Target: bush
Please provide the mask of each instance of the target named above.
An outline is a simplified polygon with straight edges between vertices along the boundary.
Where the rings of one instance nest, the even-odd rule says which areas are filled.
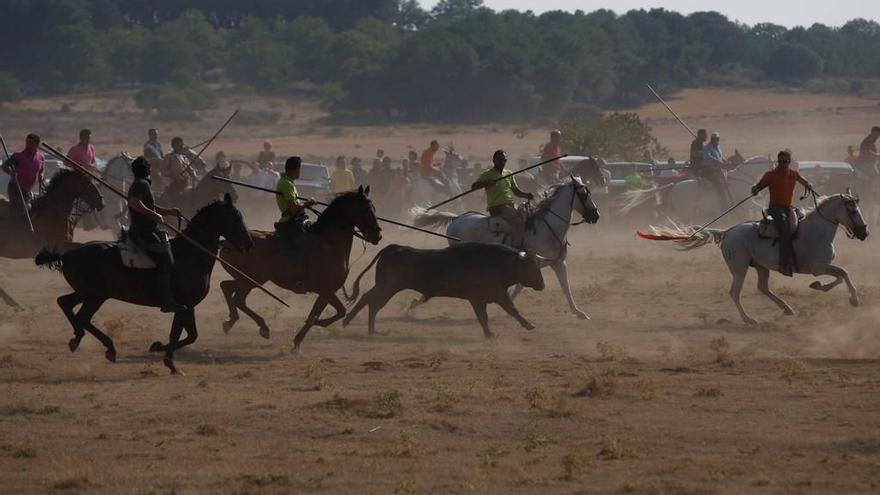
[[[218,99],[214,92],[207,86],[201,83],[194,83],[182,87],[171,85],[162,86],[156,85],[147,85],[135,94],[134,99],[137,107],[147,111],[156,110],[161,120],[193,120],[197,118],[196,112],[216,108],[218,104]]]
[[[793,43],[784,43],[772,49],[765,67],[765,73],[772,79],[784,81],[796,81],[808,79],[816,75],[822,70],[823,62],[821,56],[807,46]]]
[[[20,82],[11,74],[4,72],[0,72],[0,102],[5,101],[16,101],[21,98],[22,94]]]
[[[668,154],[668,150],[661,146],[649,126],[641,121],[637,114],[614,112],[593,117],[587,116],[562,122],[559,126],[563,133],[563,147],[570,153],[628,160],[641,160],[648,151],[655,156],[664,156]]]

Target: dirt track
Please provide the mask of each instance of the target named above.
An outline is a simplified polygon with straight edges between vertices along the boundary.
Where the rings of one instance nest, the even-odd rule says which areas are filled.
[[[258,337],[254,324],[244,320],[227,336],[220,329],[226,311],[216,284],[226,275],[215,271],[213,292],[198,310],[200,340],[176,360],[187,376],[169,376],[157,356],[145,352],[152,340],[166,340],[170,319],[152,311],[109,302],[95,320],[115,338],[121,361],[110,365],[95,340],[87,337],[75,355],[66,350],[71,331],[53,300],[65,290],[61,276],[21,262],[2,261],[4,288],[29,308],[22,313],[0,308],[0,492],[194,493],[278,493],[311,491],[361,493],[532,493],[537,491],[599,493],[876,493],[880,484],[877,387],[880,338],[876,335],[880,289],[870,272],[880,261],[871,244],[839,239],[839,261],[851,270],[862,293],[863,308],[851,309],[842,287],[824,295],[807,289],[808,277],[770,282],[799,312],[787,318],[754,289],[755,277],[750,275],[744,303],[763,324],[753,328],[741,325],[726,294],[729,278],[716,247],[685,254],[600,226],[583,226],[574,234],[571,263],[574,293],[594,319],[582,322],[568,314],[554,279],[543,293],[526,292],[517,305],[539,328],[527,333],[495,307],[491,322],[500,337],[486,342],[465,302],[435,300],[407,320],[400,314],[410,295],[400,295],[380,315],[379,327],[390,334],[369,339],[363,317],[346,327],[312,331],[299,357],[286,351],[313,298],[284,294],[294,309],[281,311],[267,296],[252,296],[253,306],[266,316],[275,334],[269,342]],[[396,241],[428,245],[435,241],[407,236]]]

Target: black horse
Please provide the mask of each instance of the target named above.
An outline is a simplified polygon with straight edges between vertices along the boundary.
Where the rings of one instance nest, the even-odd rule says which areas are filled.
[[[118,248],[114,243],[94,242],[77,247],[61,255],[44,250],[35,257],[36,265],[50,264],[60,269],[74,292],[57,298],[57,302],[73,326],[74,336],[69,342],[70,351],[76,351],[86,330],[97,338],[106,348],[105,357],[115,363],[116,351],[113,340],[91,323],[93,317],[106,300],[115,299],[143,306],[159,307],[160,303],[155,270],[127,268],[122,264]],[[189,241],[179,237],[171,241],[172,252],[176,261],[172,282],[175,300],[190,309],[174,314],[168,345],[154,341],[149,352],[165,352],[164,364],[174,373],[178,372],[173,360],[175,351],[194,342],[197,338],[194,309],[209,292],[211,275],[215,260],[192,245]],[[248,249],[254,245],[241,215],[228,195],[221,201],[215,201],[198,211],[183,233],[212,252],[218,252],[222,236],[237,249]],[[186,338],[179,340],[184,328],[187,333]],[[79,311],[74,313],[74,308],[81,304]]]

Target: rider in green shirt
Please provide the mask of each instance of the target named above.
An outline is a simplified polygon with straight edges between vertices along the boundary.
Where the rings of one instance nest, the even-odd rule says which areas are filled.
[[[534,194],[524,192],[519,189],[514,177],[510,177],[511,171],[504,168],[507,162],[507,154],[502,150],[497,150],[493,156],[493,168],[481,174],[472,186],[472,190],[481,189],[486,189],[487,207],[490,216],[502,218],[507,221],[511,228],[510,240],[511,245],[519,249],[523,248],[523,241],[525,225],[525,221],[514,206],[514,196],[530,200],[534,199]]]
[[[276,201],[282,217],[275,225],[276,230],[281,237],[291,243],[303,232],[307,220],[306,209],[315,204],[313,200],[303,201],[299,199],[294,180],[299,179],[301,167],[301,157],[294,156],[287,160],[285,166],[285,172],[279,180],[276,186],[277,193]]]

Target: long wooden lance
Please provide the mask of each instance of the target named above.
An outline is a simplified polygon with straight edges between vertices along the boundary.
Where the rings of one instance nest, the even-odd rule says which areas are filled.
[[[190,243],[205,254],[227,267],[265,293],[283,305],[289,307],[287,303],[257,282],[251,277],[233,265],[223,259],[216,253],[206,248],[190,237],[181,230],[175,227],[163,219],[162,224],[167,228]],[[89,169],[76,162],[46,143],[41,143],[41,147],[48,152],[61,159],[66,163],[82,173],[90,177],[126,201],[128,200],[128,196],[114,186],[110,184]]]
[[[567,153],[559,156],[546,160],[531,166],[526,167],[514,172],[510,173],[492,181],[492,184],[527,171],[569,156]],[[472,193],[481,189],[470,189],[466,191],[434,205],[428,207],[427,210],[432,210]]]
[[[687,237],[687,241],[691,239],[701,232],[703,231],[726,215],[728,214],[752,198],[754,195],[750,194],[750,195],[744,198],[734,205],[726,210],[715,218],[702,226],[698,229],[694,231],[691,235]]]
[[[436,232],[424,229],[389,219],[377,216],[377,220],[398,226],[410,229],[424,233],[440,237],[457,242],[461,242],[460,238],[449,236]],[[258,186],[218,176],[211,176],[212,179],[244,187],[275,194],[280,194],[278,190]],[[311,199],[313,202],[322,206],[329,206],[329,204],[319,201]],[[309,202],[310,198],[299,197],[299,199]]]
[[[17,190],[28,226],[31,233],[35,232],[28,210],[28,206],[25,201],[24,194],[18,182],[17,173],[15,169],[15,165],[11,163],[10,168],[11,172],[10,176],[10,180],[14,183]],[[10,157],[6,143],[1,134],[0,136],[0,144],[5,155],[7,161]]]
[[[194,162],[198,160],[204,152],[212,143],[219,135],[229,124],[239,112],[241,108],[237,108],[224,123],[218,130],[209,140],[204,143],[204,145],[198,153],[193,161]]]
[[[677,120],[695,139],[697,136],[689,126],[682,120],[660,96],[654,89],[650,84],[646,84],[647,87],[654,95]]]

